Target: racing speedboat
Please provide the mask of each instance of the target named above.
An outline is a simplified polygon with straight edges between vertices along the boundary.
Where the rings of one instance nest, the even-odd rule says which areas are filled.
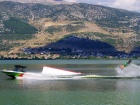
[[[26,67],[27,66],[15,65],[15,69],[13,70],[7,70],[5,69],[0,71],[2,72],[8,76],[12,77],[13,78],[19,77],[23,77],[23,76],[25,72],[24,70]]]

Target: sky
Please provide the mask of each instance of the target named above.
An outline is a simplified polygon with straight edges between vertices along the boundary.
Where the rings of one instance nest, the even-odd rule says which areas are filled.
[[[110,7],[117,8],[126,9],[132,11],[140,12],[140,0],[66,0],[64,1],[74,2],[87,3],[92,4],[96,4]]]

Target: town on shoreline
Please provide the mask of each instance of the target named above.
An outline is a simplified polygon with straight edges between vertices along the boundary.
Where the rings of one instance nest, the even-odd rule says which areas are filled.
[[[49,60],[62,59],[66,60],[73,59],[93,59],[91,60],[106,59],[110,60],[119,59],[117,60],[122,59],[131,59],[129,58],[134,59],[140,59],[140,56],[139,55],[129,54],[123,54],[109,55],[105,55],[101,53],[96,53],[98,54],[86,55],[79,54],[77,55],[69,55],[53,54],[26,54],[10,55],[0,55],[0,60]]]

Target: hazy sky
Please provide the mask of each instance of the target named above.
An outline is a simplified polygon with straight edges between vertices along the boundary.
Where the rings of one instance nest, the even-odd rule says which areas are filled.
[[[66,0],[64,1],[76,2],[80,2],[92,4],[97,4],[111,7],[118,8],[127,9],[128,10],[140,12],[140,0]]]

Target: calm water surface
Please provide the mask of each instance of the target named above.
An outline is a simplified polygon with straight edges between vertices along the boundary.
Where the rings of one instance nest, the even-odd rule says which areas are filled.
[[[41,78],[29,78],[17,79],[13,80],[8,77],[2,73],[0,71],[0,105],[140,105],[140,79],[136,78],[137,79],[46,79],[39,77]],[[20,64],[26,66],[27,66],[27,71],[30,72],[37,74],[41,74],[43,66],[47,66],[64,69],[83,73],[86,75],[91,74],[102,75],[106,75],[113,76],[117,75],[115,68],[119,65],[126,61],[124,60],[43,60],[0,60],[0,69],[13,69],[15,64]],[[137,65],[140,65],[140,61],[136,60],[132,62]]]

